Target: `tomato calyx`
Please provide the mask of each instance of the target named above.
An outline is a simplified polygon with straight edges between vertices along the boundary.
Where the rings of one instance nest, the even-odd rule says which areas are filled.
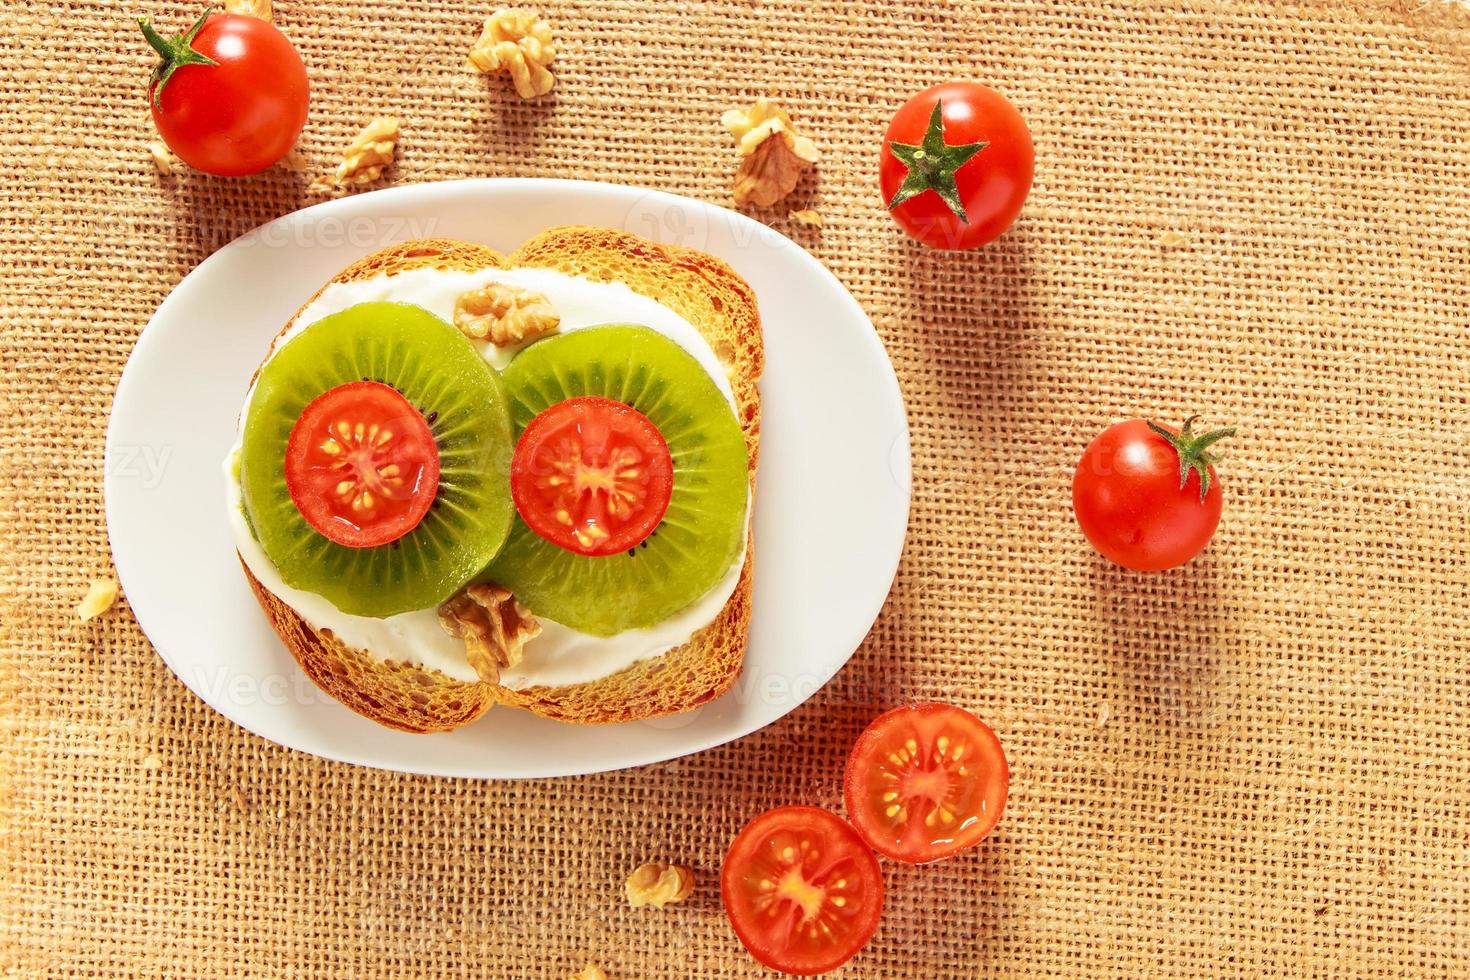
[[[934,191],[962,223],[969,224],[969,219],[956,184],[955,173],[965,164],[989,145],[988,141],[956,145],[947,144],[943,137],[942,101],[936,101],[921,145],[905,144],[892,139],[889,143],[890,152],[909,169],[904,180],[887,205],[890,211],[908,200],[926,191]]]
[[[165,38],[152,26],[150,17],[140,15],[138,22],[147,42],[163,59],[155,67],[150,77],[151,98],[154,105],[159,106],[163,90],[178,69],[186,65],[202,65],[217,66],[218,62],[192,48],[192,43],[208,19],[222,8],[217,5],[209,5],[188,31],[170,38]]]
[[[1175,450],[1179,456],[1181,490],[1186,484],[1191,470],[1198,473],[1200,478],[1200,499],[1203,503],[1211,483],[1210,466],[1219,461],[1220,457],[1208,452],[1209,447],[1223,439],[1235,435],[1236,429],[1232,427],[1219,429],[1196,436],[1192,430],[1193,423],[1201,416],[1196,415],[1186,418],[1178,434],[1150,420],[1145,420],[1149,429],[1166,440]]]

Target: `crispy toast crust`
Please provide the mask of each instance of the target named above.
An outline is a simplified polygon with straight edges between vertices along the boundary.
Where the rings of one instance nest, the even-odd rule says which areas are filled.
[[[641,719],[687,711],[726,692],[738,677],[745,651],[750,615],[753,551],[749,542],[738,586],[715,620],[680,647],[595,682],[514,690],[496,685],[460,681],[417,665],[387,662],[341,643],[328,631],[316,631],[245,570],[246,577],[277,633],[314,683],[353,710],[391,728],[413,732],[448,731],[471,722],[496,703],[517,706],[548,718],[589,725]],[[727,370],[746,443],[753,491],[759,449],[760,405],[758,386],[764,355],[757,303],[748,285],[721,260],[691,249],[661,245],[627,233],[601,228],[563,226],[540,233],[508,257],[480,245],[447,239],[422,239],[374,252],[343,270],[330,282],[349,282],[426,267],[472,271],[490,267],[544,267],[598,281],[620,282],[679,313],[702,333]]]

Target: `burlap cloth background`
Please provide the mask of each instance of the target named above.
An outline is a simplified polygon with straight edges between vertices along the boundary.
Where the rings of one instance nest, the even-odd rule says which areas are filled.
[[[1470,781],[1466,546],[1470,193],[1470,45],[1465,16],[1440,3],[1336,6],[1073,3],[548,3],[562,45],[555,98],[528,106],[460,69],[483,6],[462,1],[279,2],[276,18],[305,54],[316,91],[303,147],[317,169],[375,112],[405,119],[398,183],[487,175],[549,175],[635,182],[726,204],[733,153],[718,112],[763,92],[783,97],[824,150],[820,177],[801,192],[828,218],[820,234],[762,214],[825,260],[870,312],[899,371],[913,426],[914,500],[909,545],[887,610],[849,666],[805,707],[759,734],[692,759],[594,778],[498,784],[410,777],[321,762],[245,734],[190,695],[155,655],[124,606],[84,628],[70,611],[92,577],[110,573],[101,499],[102,444],[113,387],[140,328],[182,274],[238,232],[304,204],[303,178],[281,172],[239,182],[153,172],[142,84],[151,62],[123,4],[8,1],[4,7],[0,318],[3,647],[0,957],[6,976],[563,976],[590,959],[623,978],[761,976],[724,923],[715,882],[723,848],[742,821],[779,802],[840,806],[838,773],[851,739],[880,706],[937,695],[973,707],[999,730],[1014,765],[1010,808],[992,841],[967,857],[922,871],[889,865],[884,925],[846,977],[1465,976],[1470,970]],[[873,159],[886,118],[910,91],[952,75],[991,81],[1022,107],[1036,136],[1038,178],[1023,220],[999,243],[973,255],[939,255],[907,245],[875,202]],[[1227,513],[1211,551],[1185,569],[1148,578],[1119,571],[1090,554],[1070,517],[1070,470],[1088,438],[1121,416],[1191,412],[1242,428],[1223,470]],[[652,855],[691,861],[701,874],[696,899],[660,914],[629,911],[619,894],[626,871]],[[163,25],[183,25],[193,10],[172,1],[151,8]]]

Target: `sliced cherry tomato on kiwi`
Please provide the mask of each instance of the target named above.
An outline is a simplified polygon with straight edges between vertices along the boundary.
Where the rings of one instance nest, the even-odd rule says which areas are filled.
[[[969,249],[986,243],[1001,235],[1017,217],[1029,193],[1034,173],[1034,150],[1029,131],[1019,112],[1002,95],[983,85],[957,81],[934,86],[914,96],[896,112],[886,133],[880,155],[880,181],[883,198],[896,221],[913,238],[939,249]]]
[[[1236,431],[1231,427],[1196,435],[1191,418],[1177,431],[1140,418],[1116,424],[1098,435],[1085,450],[1075,471],[1073,491],[1074,513],[1087,539],[1101,554],[1117,564],[1138,571],[1158,571],[1188,562],[1208,545],[1222,514],[1222,492],[1212,464],[1217,460],[1209,448]]]
[[[1008,792],[1009,772],[1002,745],[991,729],[972,714],[960,708],[940,703],[924,703],[897,708],[880,716],[860,736],[852,752],[846,774],[845,793],[849,818],[867,843],[885,856],[908,863],[927,863],[947,858],[977,844],[989,834],[1002,814]]]
[[[291,430],[286,450],[285,471],[287,488],[296,507],[314,529],[336,543],[353,549],[385,545],[411,532],[429,511],[439,487],[440,461],[436,440],[424,416],[393,387],[376,381],[360,381],[334,387],[307,404]]]
[[[518,440],[511,466],[511,493],[520,516],[535,534],[569,551],[586,556],[611,556],[637,546],[660,524],[671,499],[674,467],[666,442],[656,426],[637,410],[611,399],[589,396],[564,400],[544,410],[528,424]]]
[[[877,926],[882,911],[883,887],[881,872],[872,851],[845,821],[827,811],[805,806],[783,806],[756,817],[739,832],[726,855],[721,876],[722,900],[735,932],[747,949],[764,965],[789,974],[810,975],[828,972],[846,962],[868,942]]]

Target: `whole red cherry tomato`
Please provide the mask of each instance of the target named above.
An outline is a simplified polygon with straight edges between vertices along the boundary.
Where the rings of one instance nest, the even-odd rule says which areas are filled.
[[[170,38],[161,37],[145,16],[138,20],[144,35],[162,59],[150,78],[149,98],[156,127],[172,151],[188,165],[221,176],[247,175],[266,169],[286,155],[294,145],[306,121],[309,97],[307,76],[303,62],[291,43],[269,22],[249,16],[215,13],[211,6],[187,33]]]
[[[880,159],[880,183],[885,202],[897,222],[910,236],[934,248],[967,249],[987,243],[1002,234],[1018,215],[1030,190],[1034,172],[1034,149],[1027,125],[1012,104],[992,89],[972,82],[951,82],[932,87],[914,96],[896,113],[886,133]]]
[[[1080,527],[1093,546],[1108,559],[1136,571],[1155,571],[1183,564],[1199,553],[1209,542],[1221,517],[1222,493],[1213,465],[1216,459],[1208,450],[1214,443],[1235,433],[1233,427],[1196,435],[1191,427],[1197,416],[1187,420],[1178,432],[1138,418],[1109,427],[1087,447],[1075,471],[1073,491],[1074,511]]]

